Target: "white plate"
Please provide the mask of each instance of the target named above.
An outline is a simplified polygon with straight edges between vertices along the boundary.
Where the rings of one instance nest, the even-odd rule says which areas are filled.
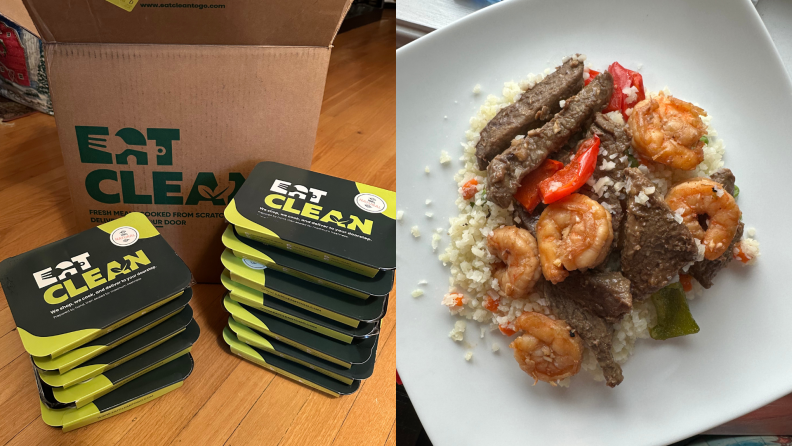
[[[406,211],[397,234],[400,291],[397,328],[397,367],[422,422],[435,445],[619,445],[668,444],[738,417],[792,391],[792,301],[788,277],[792,244],[790,197],[792,88],[774,46],[750,0],[644,1],[583,1],[513,0],[489,7],[397,51],[397,149],[398,209]],[[504,336],[493,333],[480,340],[478,325],[469,321],[466,341],[477,344],[471,362],[464,361],[465,347],[447,338],[455,320],[439,302],[448,287],[448,273],[429,246],[433,229],[448,226],[448,217],[455,215],[453,174],[460,166],[461,146],[468,121],[489,93],[499,95],[503,84],[559,63],[562,57],[575,52],[585,53],[595,67],[604,68],[615,59],[629,68],[642,63],[645,86],[652,91],[669,85],[673,94],[699,104],[713,116],[712,123],[726,143],[726,164],[734,171],[741,190],[739,201],[747,226],[756,226],[763,249],[758,265],[748,268],[733,266],[719,276],[714,287],[690,304],[701,331],[697,335],[665,341],[639,340],[634,355],[624,368],[624,382],[614,390],[592,381],[585,370],[573,378],[571,389],[552,388],[544,383],[531,387],[532,379],[518,369]],[[409,294],[423,278],[429,281],[424,297],[412,298]],[[455,158],[449,167],[439,165],[440,150],[446,150]],[[409,234],[414,224],[422,231],[419,240]],[[480,95],[471,94],[477,82],[484,88]],[[494,341],[502,347],[497,354],[489,349]]]

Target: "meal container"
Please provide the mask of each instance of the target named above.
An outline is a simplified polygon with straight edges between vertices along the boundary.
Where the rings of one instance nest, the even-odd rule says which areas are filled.
[[[176,298],[190,286],[192,279],[189,269],[142,213],[130,213],[123,217],[64,239],[0,262],[0,280],[25,350],[33,356],[55,358],[118,328]]]
[[[350,327],[356,328],[362,323],[369,323],[378,321],[385,315],[387,303],[387,296],[373,296],[365,300],[353,297],[341,292],[320,286],[268,268],[256,262],[241,259],[233,255],[227,248],[221,256],[221,261],[229,273],[232,280],[293,305],[303,308],[318,315],[335,320]]]
[[[271,338],[267,338],[246,326],[229,317],[228,326],[234,333],[239,340],[251,346],[304,366],[347,384],[351,384],[356,380],[362,380],[370,377],[373,372],[376,354],[372,355],[369,361],[349,367],[345,367],[316,357],[286,343]]]
[[[185,331],[145,353],[121,365],[91,379],[67,388],[49,386],[42,381],[36,372],[36,376],[41,388],[51,388],[53,399],[42,400],[49,408],[83,407],[98,398],[130,382],[140,376],[189,353],[194,343],[198,338],[200,331],[197,322],[193,321],[187,326]]]
[[[127,324],[88,343],[55,358],[47,357],[33,357],[33,362],[37,368],[47,371],[55,371],[59,373],[65,373],[93,358],[126,342],[166,321],[170,318],[180,313],[190,301],[192,296],[192,289],[188,288],[178,297]]]
[[[283,342],[317,357],[348,368],[356,364],[365,363],[372,358],[378,342],[378,335],[362,339],[356,339],[349,343],[342,342],[305,329],[298,325],[288,322],[264,312],[237,302],[228,295],[223,300],[225,309],[229,312],[234,320],[267,336]]]
[[[354,393],[360,388],[360,381],[356,380],[349,384],[345,384],[314,370],[251,346],[239,340],[230,328],[225,327],[223,331],[223,338],[230,348],[231,352],[247,360],[286,377],[335,397]]]
[[[267,267],[322,286],[364,299],[374,296],[381,296],[388,295],[393,287],[395,270],[381,271],[373,277],[367,277],[297,254],[292,251],[279,249],[238,235],[233,226],[229,225],[224,232],[222,240],[224,246],[232,251],[234,255],[240,258],[255,261]]]
[[[62,427],[64,432],[70,431],[119,414],[160,397],[182,386],[183,382],[192,372],[194,364],[191,355],[186,354],[160,367],[138,377],[121,387],[80,408],[73,407],[58,409],[51,408],[40,401],[40,407],[42,419],[47,425],[55,427]],[[51,388],[39,387],[42,400],[54,400]]]
[[[39,376],[44,383],[50,386],[67,388],[97,376],[123,364],[143,354],[167,341],[185,330],[188,325],[192,320],[193,312],[191,307],[187,306],[174,316],[162,323],[129,341],[114,348],[64,373],[59,373],[55,371],[38,371]]]
[[[241,188],[225,209],[224,216],[242,236],[369,277],[374,277],[382,270],[392,270],[396,268],[395,239],[396,193],[386,190],[273,162],[258,163]]]
[[[331,319],[320,316],[303,308],[289,304],[236,282],[231,279],[230,273],[226,269],[221,276],[221,283],[229,290],[231,299],[271,315],[321,334],[351,344],[354,340],[373,337],[379,334],[379,323],[363,323],[354,328]]]

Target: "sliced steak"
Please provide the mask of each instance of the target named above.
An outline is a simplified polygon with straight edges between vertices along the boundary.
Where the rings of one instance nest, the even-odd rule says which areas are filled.
[[[639,169],[627,168],[623,171],[628,182],[626,201],[627,205],[623,231],[623,248],[621,252],[622,273],[631,283],[631,291],[633,299],[642,300],[667,284],[675,277],[679,270],[696,259],[698,250],[691,233],[685,225],[676,221],[671,210],[658,193],[648,194],[648,200],[643,204],[636,202],[636,197],[646,188],[655,186]]]
[[[721,168],[710,176],[711,179],[721,184],[724,188],[730,195],[734,195],[734,189],[736,180],[734,175],[729,168]]]
[[[604,374],[608,387],[614,387],[622,382],[623,378],[621,367],[614,359],[612,353],[612,328],[605,320],[589,311],[575,300],[567,298],[560,293],[557,286],[544,282],[545,296],[548,300],[551,308],[557,317],[566,321],[581,338],[583,342],[594,354]]]
[[[536,225],[540,216],[546,205],[540,202],[531,214],[518,202],[515,199],[514,208],[515,217],[517,217],[521,220],[517,223],[517,226],[527,230],[536,238]]]
[[[539,129],[531,130],[521,141],[493,159],[487,169],[487,183],[488,199],[502,207],[508,207],[523,177],[540,165],[550,154],[561,148],[574,133],[596,112],[601,110],[609,101],[613,88],[613,77],[607,72],[603,72],[595,78],[576,95],[567,100],[563,109]]]
[[[476,154],[479,170],[485,170],[492,159],[507,149],[514,138],[542,125],[561,109],[559,102],[577,94],[583,87],[583,63],[571,58],[531,89],[526,91],[516,102],[500,110],[481,132],[481,137],[476,147]]]
[[[727,266],[733,258],[733,252],[737,243],[741,240],[744,228],[744,224],[739,222],[735,235],[728,249],[718,258],[714,260],[709,260],[705,259],[696,263],[690,267],[687,273],[697,280],[705,289],[709,289],[713,285],[713,281],[718,272]],[[724,188],[729,194],[734,195],[735,177],[729,169],[722,168],[711,175],[711,179],[723,185]]]
[[[744,224],[739,222],[735,235],[728,249],[718,258],[714,260],[709,260],[705,259],[695,263],[688,269],[687,273],[697,280],[705,289],[709,289],[713,284],[713,280],[719,271],[726,267],[733,258],[733,252],[737,243],[741,240],[744,228]]]
[[[600,138],[601,146],[597,161],[597,166],[592,176],[595,185],[602,177],[608,177],[614,185],[618,183],[624,183],[624,169],[629,168],[629,160],[627,156],[627,150],[630,146],[631,138],[623,126],[617,124],[601,113],[596,113],[592,124],[587,135],[587,139],[596,134]],[[618,197],[621,192],[611,188],[601,191],[602,195],[595,193],[592,187],[588,185],[584,185],[579,191],[603,205],[611,211],[612,223],[614,238],[612,246],[619,246],[620,230],[624,214],[622,201]]]
[[[554,292],[557,296],[573,300],[590,312],[612,324],[619,320],[632,309],[632,297],[630,291],[630,282],[619,272],[598,272],[590,270],[585,272],[573,272],[563,281],[554,286]]]

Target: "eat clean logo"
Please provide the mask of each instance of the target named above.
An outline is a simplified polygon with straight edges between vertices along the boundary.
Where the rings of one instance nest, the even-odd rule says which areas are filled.
[[[178,150],[181,130],[168,128],[146,128],[145,132],[129,127],[120,129],[111,137],[109,128],[97,126],[75,126],[76,136],[81,164],[105,165],[88,173],[85,178],[85,188],[90,197],[100,203],[111,204],[197,205],[203,201],[219,206],[226,206],[242,186],[245,179],[240,172],[229,172],[226,178],[220,178],[211,171],[200,172],[186,184],[183,172],[173,169],[174,150]],[[144,177],[130,169],[132,165],[143,166],[153,165],[161,166]],[[153,192],[148,195],[138,190]]]

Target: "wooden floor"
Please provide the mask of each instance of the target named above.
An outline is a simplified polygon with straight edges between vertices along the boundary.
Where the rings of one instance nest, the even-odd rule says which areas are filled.
[[[40,418],[38,399],[29,358],[24,352],[4,296],[0,292],[0,445],[284,445],[395,445],[395,292],[389,302],[388,315],[383,321],[376,370],[355,395],[332,399],[231,355],[219,336],[227,318],[221,303],[223,289],[216,285],[197,285],[191,305],[203,333],[193,349],[196,368],[183,387],[155,401],[109,419],[69,433],[45,425]],[[314,170],[389,189],[395,190],[395,18],[392,10],[379,22],[338,35],[332,55],[313,162]],[[76,233],[54,121],[50,116],[38,114],[0,125],[0,260]]]

